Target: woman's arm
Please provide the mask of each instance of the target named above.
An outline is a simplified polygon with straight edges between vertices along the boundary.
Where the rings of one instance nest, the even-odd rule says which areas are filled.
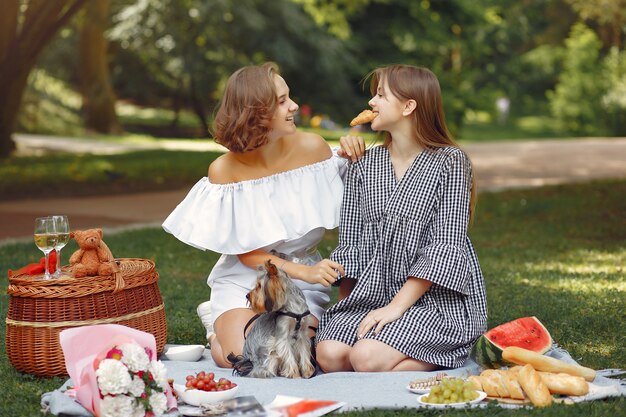
[[[467,230],[469,222],[469,213],[471,182],[471,166],[469,160],[462,151],[457,150],[449,156],[441,172],[441,176],[437,192],[437,205],[434,216],[428,228],[428,234],[431,238],[430,244],[419,248],[415,262],[410,269],[408,275],[425,279],[450,290],[465,294],[469,285],[470,273],[470,266],[467,251]]]
[[[285,260],[264,250],[259,249],[244,254],[238,255],[239,260],[247,267],[255,269],[259,266],[264,264],[266,260],[270,260],[278,267],[282,269],[292,278],[297,279],[313,284],[321,284],[325,286],[329,286],[335,282],[340,274],[345,274],[343,267],[339,264],[328,259],[324,259],[316,264],[311,266],[296,263]]]
[[[346,274],[342,274],[342,278],[358,279],[360,272],[360,252],[359,248],[363,226],[362,200],[363,196],[362,173],[362,161],[350,165],[344,182],[344,189],[343,198],[340,211],[339,240],[338,245],[329,258],[344,266]],[[341,292],[344,297],[348,295],[355,283],[353,282],[346,284],[341,284],[343,288]]]
[[[428,291],[432,285],[432,282],[422,279],[414,277],[409,277],[398,293],[394,297],[390,303],[386,306],[369,312],[364,318],[357,329],[357,334],[359,338],[366,334],[374,326],[376,335],[385,325],[398,319]]]

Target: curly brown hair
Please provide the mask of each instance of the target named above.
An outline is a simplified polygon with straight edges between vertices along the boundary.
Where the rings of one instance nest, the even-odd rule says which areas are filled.
[[[279,74],[277,65],[273,63],[265,63],[265,64],[240,68],[229,77],[214,122],[214,140],[234,152],[245,152],[259,147],[267,143],[270,131],[270,122],[278,105],[274,76]]]

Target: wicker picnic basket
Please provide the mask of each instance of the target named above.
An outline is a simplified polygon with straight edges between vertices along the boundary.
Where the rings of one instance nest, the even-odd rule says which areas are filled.
[[[59,333],[64,329],[88,325],[113,323],[124,325],[153,334],[156,340],[158,354],[162,351],[167,339],[167,327],[163,301],[157,284],[158,274],[152,261],[144,259],[123,258],[117,260],[121,273],[118,278],[97,276],[78,278],[68,277],[59,279],[45,280],[23,275],[10,278],[7,292],[10,297],[6,322],[6,349],[9,360],[17,370],[40,376],[58,376],[67,375],[64,359],[59,340]]]

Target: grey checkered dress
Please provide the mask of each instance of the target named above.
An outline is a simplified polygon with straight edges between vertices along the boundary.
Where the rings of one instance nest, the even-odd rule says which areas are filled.
[[[474,249],[467,235],[468,213],[472,175],[470,161],[459,148],[448,147],[424,151],[418,155],[401,180],[396,180],[388,150],[381,146],[367,151],[365,157],[350,166],[345,183],[344,197],[341,210],[339,245],[330,257],[345,267],[346,276],[357,279],[357,284],[351,295],[328,310],[321,319],[316,342],[330,339],[353,345],[356,341],[356,328],[369,311],[386,306],[398,292],[410,276],[430,280],[434,285],[397,320],[386,325],[377,336],[371,331],[365,337],[381,341],[412,358],[450,368],[462,366],[474,342],[486,329],[487,308],[484,281]]]

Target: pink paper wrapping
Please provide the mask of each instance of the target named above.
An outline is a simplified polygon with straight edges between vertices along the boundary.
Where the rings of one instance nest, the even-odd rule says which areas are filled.
[[[68,329],[61,331],[59,335],[65,361],[66,369],[74,385],[73,393],[82,406],[91,411],[94,415],[99,416],[100,406],[100,397],[95,372],[98,365],[110,349],[120,344],[134,342],[142,347],[150,349],[151,353],[150,360],[156,360],[156,343],[154,335],[125,326],[114,324],[102,324]],[[168,409],[176,408],[177,403],[168,383],[166,392]]]

